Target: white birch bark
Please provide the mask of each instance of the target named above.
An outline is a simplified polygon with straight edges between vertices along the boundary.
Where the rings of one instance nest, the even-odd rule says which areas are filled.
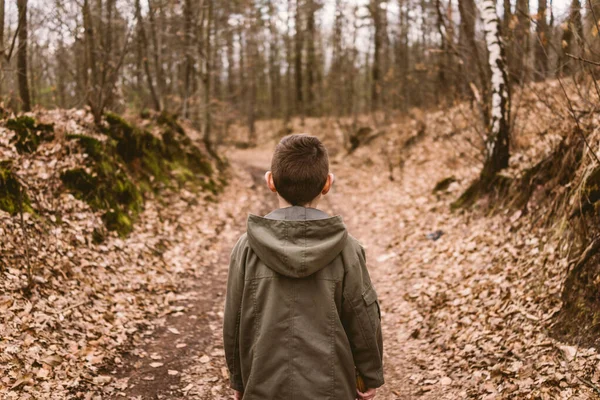
[[[500,21],[496,9],[496,2],[493,0],[482,0],[481,5],[482,8],[481,15],[483,22],[485,40],[488,51],[488,61],[491,72],[491,91],[490,126],[488,127],[487,154],[488,159],[495,157],[496,145],[506,146],[506,151],[508,151],[508,132],[510,125],[510,97],[508,83],[508,76],[506,70],[506,63],[500,30]],[[497,143],[500,141],[504,143]]]
[[[510,96],[508,82],[508,75],[506,71],[506,63],[500,28],[500,20],[496,11],[496,0],[481,0],[481,16],[485,37],[485,41],[488,51],[488,61],[491,72],[490,93],[491,97],[490,114],[490,126],[488,127],[487,150],[486,159],[494,173],[508,166],[508,146],[510,123]]]

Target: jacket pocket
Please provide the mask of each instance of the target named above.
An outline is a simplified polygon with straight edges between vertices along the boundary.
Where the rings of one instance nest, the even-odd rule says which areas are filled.
[[[374,333],[378,332],[380,325],[381,316],[380,311],[380,307],[378,301],[376,292],[373,286],[369,286],[366,291],[362,294],[363,300],[368,312],[369,319]]]

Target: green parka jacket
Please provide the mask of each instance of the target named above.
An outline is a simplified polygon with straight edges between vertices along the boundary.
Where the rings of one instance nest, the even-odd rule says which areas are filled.
[[[247,231],[239,240],[231,254],[224,319],[224,345],[232,389],[244,392],[243,400],[267,400],[271,399],[292,400],[352,400],[356,398],[355,366],[363,378],[368,388],[377,388],[384,383],[382,363],[383,350],[379,304],[367,270],[364,250],[357,240],[349,236],[340,216],[330,217],[320,210],[296,206],[277,210],[264,217],[249,215]]]

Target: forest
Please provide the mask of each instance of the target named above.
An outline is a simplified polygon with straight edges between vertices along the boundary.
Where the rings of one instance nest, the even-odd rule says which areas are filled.
[[[246,227],[247,214],[264,215],[277,208],[277,199],[263,182],[276,144],[287,134],[302,133],[316,136],[325,144],[336,183],[321,205],[329,215],[338,215],[366,250],[368,268],[378,293],[384,345],[385,384],[376,392],[379,399],[600,399],[600,0],[12,0],[0,0],[0,399],[231,399],[222,335],[226,284],[230,251]]]

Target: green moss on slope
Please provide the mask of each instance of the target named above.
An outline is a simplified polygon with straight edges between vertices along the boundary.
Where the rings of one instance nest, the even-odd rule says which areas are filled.
[[[19,213],[21,209],[25,212],[33,213],[28,195],[22,188],[11,169],[11,163],[8,161],[0,161],[0,209],[7,212],[12,215]]]
[[[86,169],[78,168],[63,172],[61,178],[65,186],[80,199],[87,202],[94,210],[104,210],[103,219],[107,228],[116,231],[123,236],[130,232],[137,217],[143,208],[144,193],[166,186],[176,187],[191,182],[203,190],[216,194],[222,189],[223,182],[214,180],[212,166],[187,135],[174,116],[160,114],[157,120],[164,129],[160,137],[129,123],[116,114],[106,113],[106,120],[108,125],[104,130],[108,140],[101,141],[86,135],[67,135],[69,139],[76,140],[87,155],[89,161]]]
[[[81,135],[69,135],[70,139],[77,140],[90,160],[89,172],[82,168],[77,168],[65,171],[60,175],[63,183],[76,197],[86,202],[95,210],[104,210],[103,219],[108,229],[116,231],[123,237],[131,232],[135,220],[143,207],[143,199],[142,190],[134,183],[125,170],[123,163],[116,151],[114,143],[110,141],[103,143],[96,139]]]
[[[15,146],[19,153],[31,153],[36,151],[40,143],[44,141],[49,141],[53,139],[54,126],[51,124],[37,124],[34,118],[27,116],[20,116],[14,119],[9,119],[6,124],[7,128],[15,132],[16,134],[11,141]]]

